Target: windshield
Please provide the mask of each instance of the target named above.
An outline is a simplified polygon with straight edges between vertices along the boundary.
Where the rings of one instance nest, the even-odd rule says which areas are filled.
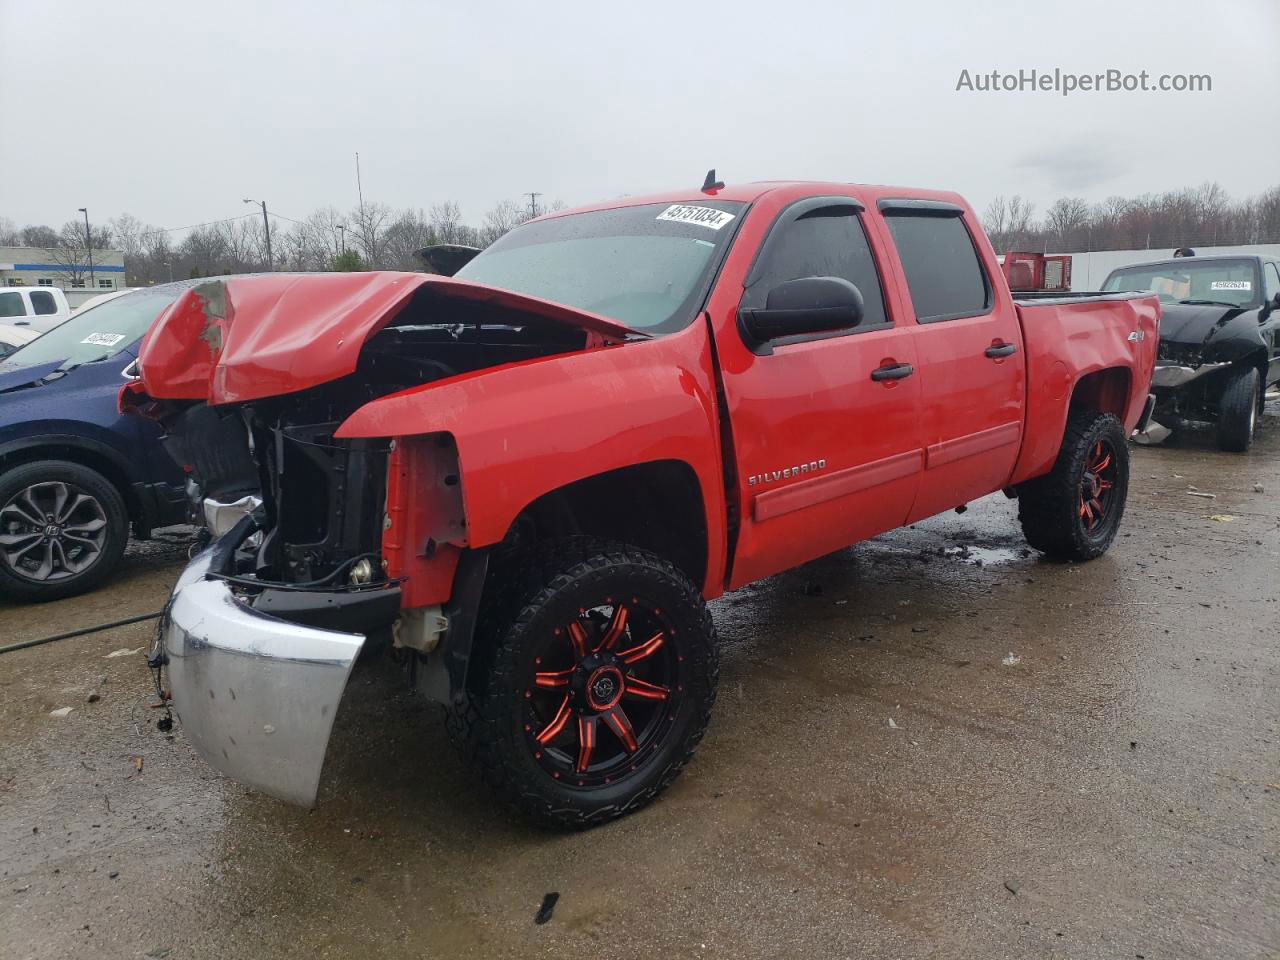
[[[130,346],[144,334],[157,315],[183,292],[182,287],[167,287],[133,292],[86,309],[31,342],[4,359],[3,364],[8,368],[60,361],[64,368],[109,358]]]
[[[1104,283],[1103,291],[1148,291],[1156,293],[1162,302],[1203,301],[1238,307],[1259,306],[1261,301],[1255,261],[1247,259],[1204,259],[1187,258],[1176,262],[1142,265],[1113,271]]]
[[[712,273],[732,237],[743,203],[709,201],[697,204],[652,204],[563,216],[525,225],[505,235],[459,271],[458,277],[584,309],[649,333],[670,332],[688,324],[699,307]]]

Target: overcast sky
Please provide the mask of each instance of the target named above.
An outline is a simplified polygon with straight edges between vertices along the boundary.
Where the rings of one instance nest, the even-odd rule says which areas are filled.
[[[1030,3],[928,2],[788,2],[498,3],[179,2],[0,0],[0,217],[59,225],[86,204],[96,220],[127,212],[157,226],[174,227],[245,213],[242,197],[266,198],[272,211],[299,219],[322,204],[346,209],[356,204],[355,151],[360,153],[365,197],[406,208],[455,199],[473,224],[497,201],[534,190],[570,204],[697,184],[712,165],[726,181],[809,178],[956,189],[980,209],[993,195],[1022,193],[1042,208],[1063,193],[1096,199],[1218,181],[1237,198],[1280,182],[1280,5],[1276,0]],[[1212,93],[957,93],[960,72],[1075,71],[1210,73]]]

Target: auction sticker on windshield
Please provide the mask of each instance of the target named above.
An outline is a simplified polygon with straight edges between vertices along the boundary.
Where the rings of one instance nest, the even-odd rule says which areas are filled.
[[[660,213],[656,219],[662,221],[670,221],[695,224],[714,230],[718,230],[735,219],[735,215],[717,209],[695,205],[673,204]]]
[[[1215,291],[1222,290],[1232,290],[1251,291],[1252,287],[1251,281],[1212,281],[1210,285],[1210,289]]]
[[[95,332],[83,339],[81,343],[107,347],[113,347],[126,338],[121,334],[101,333]]]

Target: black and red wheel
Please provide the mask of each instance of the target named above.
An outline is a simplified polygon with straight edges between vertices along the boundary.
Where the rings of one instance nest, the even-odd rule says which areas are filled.
[[[1019,518],[1029,545],[1055,558],[1084,561],[1095,558],[1107,550],[1117,534],[1126,504],[1129,478],[1129,449],[1121,423],[1114,415],[1094,412],[1076,412],[1069,417],[1060,453],[1051,472],[1019,487]]]
[[[576,538],[539,565],[513,612],[495,618],[476,640],[489,659],[484,675],[470,699],[451,710],[450,729],[490,785],[515,805],[543,823],[578,828],[599,824],[637,809],[667,787],[690,758],[709,720],[718,672],[714,627],[697,588],[676,567],[648,552],[625,546]]]

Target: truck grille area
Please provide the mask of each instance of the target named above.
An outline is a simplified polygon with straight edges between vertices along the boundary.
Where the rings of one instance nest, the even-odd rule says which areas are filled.
[[[314,424],[277,426],[266,431],[270,437],[270,456],[264,458],[260,444],[255,446],[263,481],[268,527],[257,560],[258,575],[292,583],[308,583],[331,577],[335,586],[346,582],[338,574],[360,556],[378,555],[384,507],[388,447],[386,441],[334,441],[337,421]],[[269,469],[262,469],[264,459],[271,462]]]

